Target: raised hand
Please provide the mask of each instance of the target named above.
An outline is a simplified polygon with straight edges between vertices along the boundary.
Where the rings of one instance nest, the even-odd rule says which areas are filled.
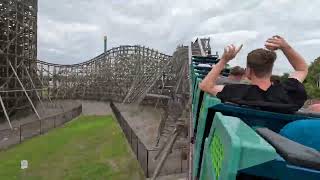
[[[265,47],[268,49],[273,51],[276,50],[280,49],[283,50],[290,47],[290,46],[285,40],[285,39],[277,35],[276,35],[271,38],[267,39],[266,44],[265,42]]]
[[[238,48],[234,47],[236,46],[232,44],[224,48],[224,52],[221,58],[221,60],[223,60],[227,62],[231,60],[236,56],[243,46],[244,45],[240,45]]]

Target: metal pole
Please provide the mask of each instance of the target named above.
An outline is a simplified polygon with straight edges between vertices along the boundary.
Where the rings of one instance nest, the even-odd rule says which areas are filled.
[[[108,52],[107,51],[107,36],[105,34],[104,39],[104,53]]]

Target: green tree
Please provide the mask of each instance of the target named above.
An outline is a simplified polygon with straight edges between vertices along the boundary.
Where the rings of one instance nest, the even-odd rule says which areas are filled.
[[[281,79],[281,77],[277,75],[272,75],[271,78],[271,82],[276,83],[280,83]]]
[[[289,73],[284,73],[280,78],[281,83],[282,82],[287,79],[288,79],[289,75]]]
[[[320,98],[320,89],[317,85],[320,77],[320,57],[316,58],[311,64],[309,68],[309,72],[307,77],[305,81],[304,82],[305,87],[309,97],[314,98]]]

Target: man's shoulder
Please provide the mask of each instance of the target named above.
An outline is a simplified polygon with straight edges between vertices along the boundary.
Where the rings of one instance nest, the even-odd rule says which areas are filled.
[[[279,84],[285,89],[289,91],[305,91],[305,89],[303,83],[302,83],[296,79],[294,78],[289,78]]]
[[[232,80],[227,77],[221,76],[223,77],[219,77],[216,82],[218,85],[224,85],[239,84],[249,84],[243,81],[240,81]]]
[[[220,77],[216,80],[216,84],[221,85],[229,84],[228,83],[230,80],[226,77],[222,76]]]
[[[246,90],[251,90],[253,86],[254,85],[244,84],[239,83],[235,84],[228,84],[224,86],[223,90],[226,91],[237,91],[237,92],[245,90],[248,91]]]
[[[241,83],[240,82],[238,83],[225,85],[225,87],[240,88],[248,88],[253,87],[253,85]]]
[[[303,83],[302,83],[298,80],[294,78],[289,78],[287,79],[280,83],[280,84],[285,85],[303,85]]]

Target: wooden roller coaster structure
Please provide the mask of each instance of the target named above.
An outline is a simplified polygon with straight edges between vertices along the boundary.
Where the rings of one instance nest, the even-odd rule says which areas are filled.
[[[158,131],[158,140],[156,144],[166,150],[158,167],[159,171],[162,165],[175,142],[179,140],[180,133],[186,130],[188,125],[190,104],[189,59],[190,54],[188,46],[179,45],[171,57],[156,50],[147,47],[136,45],[132,46],[128,45],[112,48],[89,60],[78,64],[56,64],[37,60],[37,22],[38,0],[0,0],[0,110],[0,122],[6,120],[12,129],[10,118],[15,114],[19,114],[21,110],[30,109],[41,119],[36,108],[37,104],[47,100],[52,102],[52,99],[78,99],[108,101],[136,104],[146,104],[161,107],[164,111]],[[210,39],[199,39],[192,43],[192,54],[205,55],[210,49]],[[154,177],[159,173],[155,172]]]
[[[0,0],[0,100],[2,117],[6,119],[11,127],[9,116],[16,113],[19,110],[31,107],[40,119],[33,102],[38,98],[40,100],[38,92],[41,88],[37,79],[36,68],[37,46],[37,12],[38,8],[37,4],[37,0]]]
[[[133,46],[126,45],[110,49],[99,55],[87,61],[76,64],[56,64],[43,61],[37,59],[37,16],[38,4],[37,0],[0,0],[0,99],[2,119],[7,119],[10,126],[10,117],[15,114],[18,114],[20,109],[32,108],[40,120],[40,117],[35,106],[44,100],[59,99],[87,99],[139,104],[152,104],[158,107],[160,106],[168,108],[167,104],[175,99],[185,103],[189,95],[188,70],[188,47],[182,45],[178,46],[172,57],[156,50],[146,47],[137,45]],[[159,129],[159,134],[163,134],[166,128],[166,122],[172,115],[167,113],[163,117],[162,125]],[[173,107],[169,109],[174,113],[179,111]]]

